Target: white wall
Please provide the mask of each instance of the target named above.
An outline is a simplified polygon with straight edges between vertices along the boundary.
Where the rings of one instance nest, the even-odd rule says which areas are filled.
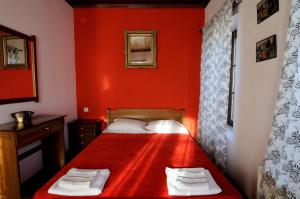
[[[282,67],[288,22],[291,0],[279,0],[280,7],[278,12],[258,25],[256,21],[256,5],[261,0],[243,0],[241,6],[238,27],[238,45],[237,68],[237,81],[236,96],[234,129],[232,137],[232,141],[228,143],[228,171],[230,176],[235,180],[242,190],[250,198],[255,198],[257,170],[258,166],[262,164],[271,130],[272,119],[274,111],[278,90],[280,76]],[[277,58],[257,63],[255,52],[256,42],[274,34],[277,34],[277,42],[278,54]],[[220,4],[219,0],[212,0],[206,9],[206,16],[213,16],[218,9],[210,7],[215,3]]]
[[[11,122],[10,113],[23,110],[30,110],[35,112],[35,114],[67,114],[67,121],[77,118],[76,103],[75,61],[74,54],[74,40],[73,17],[73,9],[63,0],[0,0],[0,24],[29,35],[36,35],[37,41],[38,82],[40,102],[36,103],[35,102],[19,103],[7,105],[0,105],[0,123]],[[25,164],[26,160],[21,165],[22,176],[27,176],[32,172],[40,168],[41,164],[38,158],[29,161],[31,164]],[[33,160],[36,160],[35,164],[32,164]],[[34,166],[34,168],[26,168]]]
[[[207,24],[212,17],[216,14],[223,4],[224,4],[225,0],[211,0],[210,2],[205,9],[205,24]]]

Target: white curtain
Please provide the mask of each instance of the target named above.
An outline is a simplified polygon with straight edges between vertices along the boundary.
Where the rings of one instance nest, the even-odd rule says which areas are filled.
[[[201,143],[203,148],[209,156],[217,165],[223,169],[226,169],[226,142],[227,114],[229,87],[231,56],[231,33],[232,6],[233,0],[226,0],[219,12],[210,20],[203,30],[202,48],[201,69],[201,89],[198,122],[198,133],[197,138]]]
[[[300,0],[292,0],[289,26],[285,57],[280,84],[279,91],[273,123],[271,136],[263,166],[263,172],[262,181],[260,187],[260,198],[281,198],[300,198],[300,116]]]

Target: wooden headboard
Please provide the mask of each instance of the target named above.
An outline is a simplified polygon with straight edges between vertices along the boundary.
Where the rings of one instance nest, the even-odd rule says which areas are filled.
[[[175,120],[181,123],[183,122],[183,118],[185,110],[183,109],[178,111],[173,109],[117,109],[115,110],[107,109],[107,125],[109,125],[114,119],[121,118],[138,119],[136,120],[149,121],[165,119],[170,119]]]

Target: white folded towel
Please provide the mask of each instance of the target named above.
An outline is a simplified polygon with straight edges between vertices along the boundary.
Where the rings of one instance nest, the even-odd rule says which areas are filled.
[[[189,184],[196,183],[207,183],[207,179],[206,177],[198,178],[191,178],[182,176],[178,176],[174,179],[178,182],[187,183],[187,184],[191,183]]]
[[[202,191],[207,191],[209,190],[209,186],[204,169],[200,168],[182,168],[176,169],[166,168],[166,172],[168,180],[170,181],[173,187],[179,190],[181,190],[185,192]]]
[[[88,169],[80,169],[72,168],[63,176],[58,180],[49,188],[48,193],[53,194],[71,196],[86,196],[99,195],[102,191],[105,184],[109,176],[110,172],[108,169],[94,169],[96,170]]]
[[[202,178],[206,178],[205,169],[201,168],[177,168],[173,169],[168,167],[166,167],[166,172],[167,176],[180,177],[191,178],[195,178],[197,179]]]
[[[204,195],[210,195],[220,193],[221,191],[220,187],[216,184],[208,170],[201,168],[172,168],[166,167],[167,181],[168,191],[169,195],[185,196]]]
[[[63,188],[72,190],[81,189],[89,189],[91,184],[91,180],[93,179],[84,179],[80,180],[78,177],[74,178],[72,177],[64,176],[58,183],[59,186]]]
[[[60,187],[67,189],[89,189],[92,183],[96,180],[98,175],[99,175],[99,171],[98,170],[84,169],[79,169],[73,168],[69,170],[66,175],[65,175],[60,179],[58,183]]]

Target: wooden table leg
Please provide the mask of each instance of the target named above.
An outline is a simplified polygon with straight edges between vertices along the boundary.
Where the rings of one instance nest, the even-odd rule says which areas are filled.
[[[0,177],[1,175],[0,182],[0,198],[11,198],[18,199],[20,198],[19,173],[17,154],[16,147],[16,143],[15,134],[13,133],[1,133],[0,136]]]
[[[62,130],[58,131],[58,132],[51,135],[42,140],[43,156],[43,160],[44,168],[49,170],[62,168],[65,164],[65,159],[64,134],[64,130],[62,127]]]

